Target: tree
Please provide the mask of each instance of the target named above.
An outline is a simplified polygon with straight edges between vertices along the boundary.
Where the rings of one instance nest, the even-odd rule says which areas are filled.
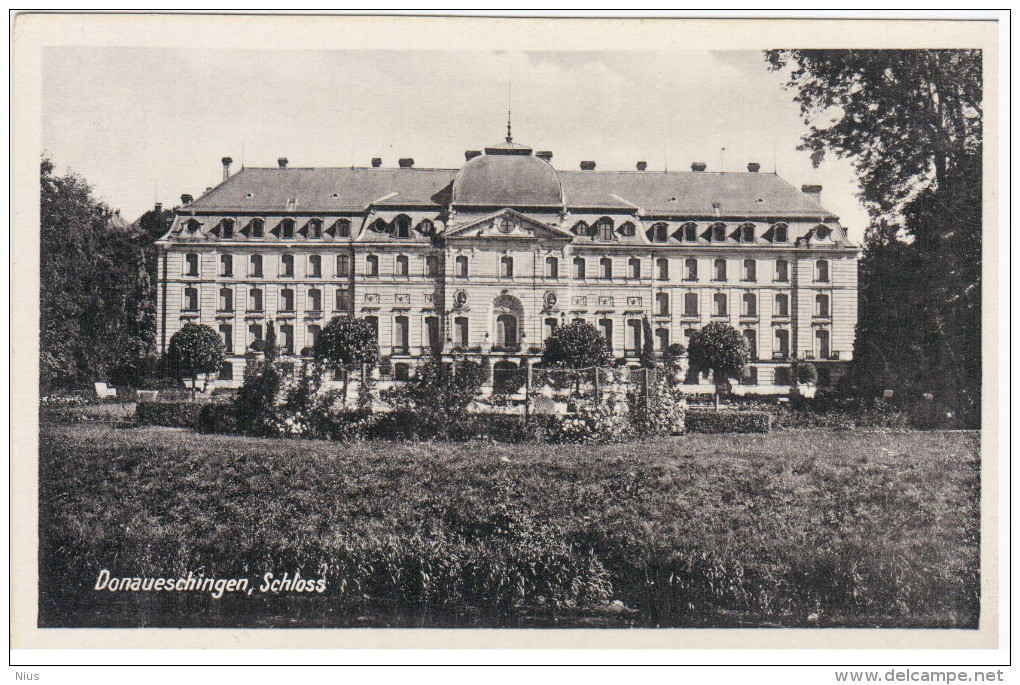
[[[277,356],[277,345],[274,321],[270,318],[267,323],[267,330],[265,339],[263,346],[265,361],[270,362],[274,361]]]
[[[657,365],[657,359],[654,346],[653,334],[650,321],[647,317],[643,317],[642,322],[642,351],[640,357],[641,366],[647,369],[654,369]]]
[[[612,354],[607,342],[601,333],[593,326],[585,322],[575,322],[557,327],[545,341],[542,360],[544,366],[578,369],[596,366],[605,366],[612,363]]]
[[[814,364],[810,362],[802,362],[797,364],[796,379],[799,384],[817,384],[818,380],[818,375],[817,370]]]
[[[385,393],[384,400],[396,409],[414,412],[421,420],[434,423],[439,434],[445,434],[449,428],[466,417],[470,405],[477,397],[488,376],[486,368],[482,364],[463,359],[445,363],[439,354],[431,353],[425,356],[413,379]]]
[[[342,374],[343,380],[343,400],[346,404],[349,378],[349,371],[364,364],[374,368],[379,358],[379,348],[375,328],[367,320],[344,314],[333,317],[319,335],[314,350],[314,357],[332,371]]]
[[[205,374],[207,384],[208,374],[217,372],[224,361],[224,345],[219,335],[211,328],[203,324],[187,323],[170,338],[167,355],[168,364],[179,380],[189,374],[192,379],[192,392],[195,393],[197,374]]]
[[[873,393],[883,385],[917,393],[931,392],[956,405],[969,426],[980,424],[981,336],[982,106],[982,53],[976,50],[777,50],[765,54],[772,69],[785,71],[809,130],[803,137],[801,148],[810,151],[816,166],[828,151],[852,161],[859,177],[861,199],[872,216],[860,265],[859,322],[850,382],[860,393]]]
[[[711,371],[716,385],[715,400],[715,409],[719,411],[722,387],[728,379],[740,379],[744,374],[750,355],[746,339],[734,328],[726,324],[715,322],[707,325],[692,335],[689,350],[689,361],[691,369],[697,373]]]

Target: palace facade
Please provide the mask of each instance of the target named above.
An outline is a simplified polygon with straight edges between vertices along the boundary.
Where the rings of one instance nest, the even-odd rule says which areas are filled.
[[[284,355],[305,355],[332,316],[346,312],[372,321],[397,379],[411,374],[419,357],[431,348],[477,356],[502,367],[540,358],[543,342],[556,326],[575,320],[588,321],[604,333],[616,356],[636,363],[648,318],[657,351],[677,342],[685,346],[693,332],[711,321],[724,321],[744,333],[754,354],[749,373],[738,391],[787,392],[792,359],[813,360],[823,384],[831,381],[851,357],[857,313],[857,249],[836,217],[820,204],[821,186],[795,187],[752,162],[744,173],[710,172],[699,162],[688,172],[656,172],[640,161],[633,171],[598,171],[594,162],[582,162],[579,170],[556,170],[550,152],[536,152],[507,136],[506,142],[466,154],[461,169],[417,169],[412,159],[400,159],[398,168],[383,167],[378,157],[366,168],[294,168],[282,157],[277,168],[244,168],[231,176],[229,158],[224,158],[224,181],[195,200],[187,195],[160,247],[159,343],[164,352],[173,333],[187,322],[204,323],[221,332],[228,354],[219,382],[238,386],[254,344],[263,341],[271,321]]]

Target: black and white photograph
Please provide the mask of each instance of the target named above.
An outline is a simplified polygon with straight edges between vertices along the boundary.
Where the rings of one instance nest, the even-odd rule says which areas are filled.
[[[577,640],[677,648],[706,636],[733,650],[759,639],[805,648],[839,641],[995,648],[1001,614],[995,509],[1010,493],[998,479],[998,401],[997,280],[997,157],[996,22],[890,22],[857,46],[849,23],[673,20],[319,16],[28,15],[12,23],[16,90],[19,24],[33,38],[31,130],[15,162],[39,214],[28,222],[14,209],[13,259],[23,255],[39,281],[15,284],[14,340],[16,426],[15,509],[35,516],[16,571],[15,599],[35,646],[83,644],[113,634],[160,645],[159,628],[199,641],[210,630],[254,629],[268,640],[293,633],[396,646],[412,634],[434,647],[479,635],[531,647]]]

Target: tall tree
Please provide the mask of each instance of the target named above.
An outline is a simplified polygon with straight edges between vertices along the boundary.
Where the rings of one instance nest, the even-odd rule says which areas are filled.
[[[379,348],[375,327],[366,320],[345,314],[333,317],[319,335],[314,350],[314,357],[332,371],[342,373],[343,385],[343,400],[346,404],[350,370],[358,367],[364,364],[371,368],[377,364],[379,357]]]
[[[738,379],[745,374],[750,355],[746,338],[734,328],[721,322],[713,322],[698,330],[692,335],[689,348],[689,367],[696,373],[712,372],[716,388],[715,397],[715,409],[719,411],[722,388],[729,379]]]
[[[772,69],[785,72],[809,131],[802,137],[801,149],[809,150],[817,166],[828,151],[851,160],[858,175],[861,199],[872,217],[860,266],[859,323],[852,378],[860,389],[871,393],[879,383],[911,392],[932,392],[956,407],[971,425],[978,424],[981,375],[981,288],[982,52],[974,50],[776,50],[765,53]]]

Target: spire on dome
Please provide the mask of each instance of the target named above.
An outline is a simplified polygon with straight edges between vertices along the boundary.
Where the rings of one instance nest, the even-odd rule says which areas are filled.
[[[511,126],[511,111],[508,107],[507,133],[506,140],[507,143],[513,143],[512,137]]]

